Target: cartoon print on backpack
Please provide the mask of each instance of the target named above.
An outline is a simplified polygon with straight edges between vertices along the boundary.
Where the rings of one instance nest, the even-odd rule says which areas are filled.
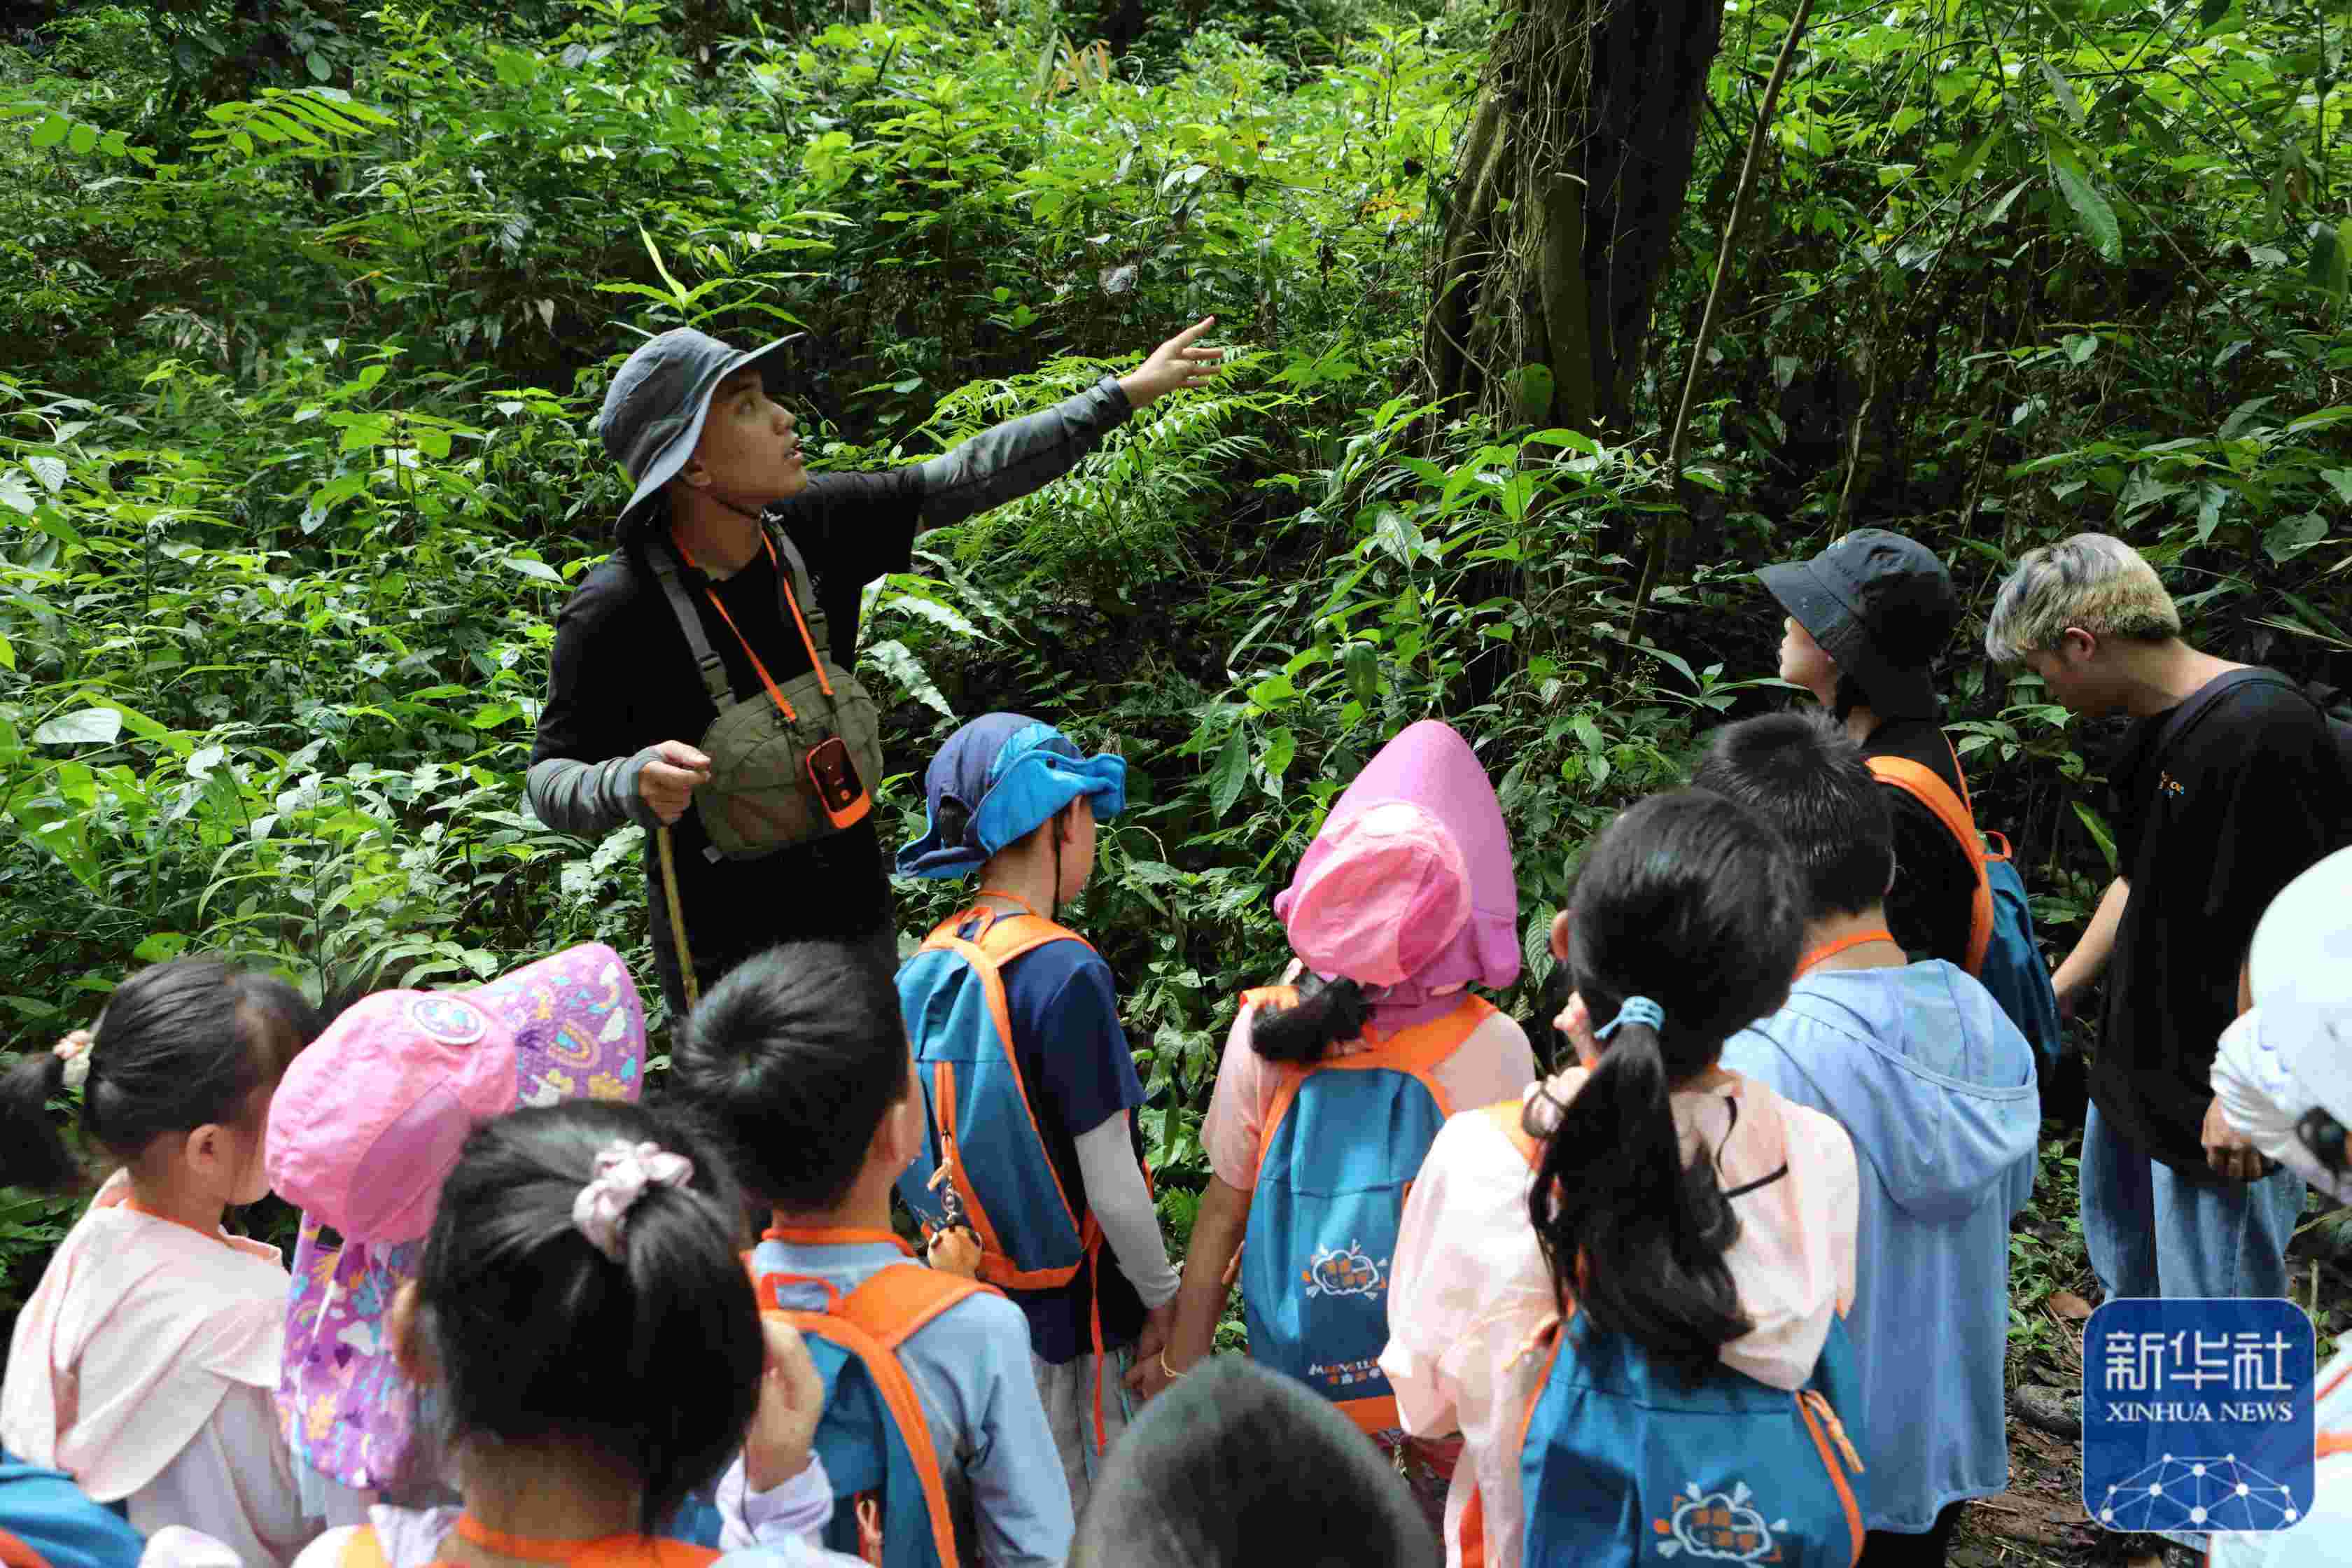
[[[1301,1278],[1306,1282],[1305,1294],[1309,1297],[1358,1295],[1371,1299],[1381,1297],[1385,1288],[1385,1272],[1390,1260],[1386,1257],[1376,1261],[1363,1252],[1360,1239],[1344,1247],[1317,1248]]]
[[[1787,1532],[1790,1523],[1785,1517],[1768,1523],[1750,1503],[1753,1495],[1745,1482],[1739,1482],[1728,1496],[1719,1491],[1707,1494],[1694,1482],[1674,1496],[1672,1517],[1653,1521],[1653,1531],[1667,1538],[1659,1543],[1659,1556],[1671,1559],[1685,1552],[1695,1556],[1739,1562],[1774,1563],[1781,1561],[1773,1532]]]

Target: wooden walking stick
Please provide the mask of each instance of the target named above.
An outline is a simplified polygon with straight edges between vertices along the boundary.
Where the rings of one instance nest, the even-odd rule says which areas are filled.
[[[689,1013],[698,1006],[698,983],[683,920],[681,900],[676,878],[671,830],[667,824],[657,826],[657,844],[661,874],[672,932]]]

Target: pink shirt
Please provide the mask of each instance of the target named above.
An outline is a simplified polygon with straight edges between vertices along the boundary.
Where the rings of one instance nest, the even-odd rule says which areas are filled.
[[[1260,1057],[1249,1042],[1255,1005],[1244,1004],[1228,1035],[1210,1106],[1203,1120],[1202,1140],[1215,1175],[1229,1186],[1246,1193],[1255,1188],[1265,1123],[1282,1082],[1283,1066]],[[1524,1033],[1516,1021],[1498,1012],[1489,1015],[1432,1074],[1451,1114],[1517,1097],[1535,1079],[1535,1062]],[[1372,1048],[1379,1041],[1359,1040],[1335,1046],[1333,1055],[1344,1056]]]
[[[1523,1525],[1518,1471],[1518,1432],[1547,1362],[1537,1342],[1559,1310],[1548,1268],[1528,1217],[1531,1171],[1521,1150],[1485,1115],[1455,1115],[1440,1133],[1407,1202],[1391,1277],[1390,1342],[1381,1358],[1407,1431],[1423,1437],[1460,1431],[1465,1442],[1448,1498],[1445,1531],[1449,1568],[1462,1568],[1462,1521],[1473,1495],[1480,1496],[1486,1568],[1518,1568]],[[1767,1086],[1739,1078],[1734,1086],[1670,1096],[1685,1160],[1715,1149],[1719,1184],[1727,1190],[1767,1177],[1785,1163],[1788,1174],[1737,1199],[1741,1231],[1726,1259],[1752,1331],[1722,1348],[1726,1363],[1773,1386],[1794,1389],[1810,1377],[1834,1310],[1843,1313],[1853,1300],[1858,1198],[1856,1163],[1848,1134],[1826,1115],[1789,1104]],[[1578,1067],[1548,1080],[1549,1093],[1564,1103],[1587,1077]],[[1728,1099],[1738,1101],[1736,1136]]]

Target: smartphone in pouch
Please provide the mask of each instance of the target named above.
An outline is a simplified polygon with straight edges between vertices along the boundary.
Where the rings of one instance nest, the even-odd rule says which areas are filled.
[[[839,736],[829,736],[807,752],[806,767],[819,803],[835,829],[846,828],[865,818],[872,804],[858,776],[854,761],[845,742]]]

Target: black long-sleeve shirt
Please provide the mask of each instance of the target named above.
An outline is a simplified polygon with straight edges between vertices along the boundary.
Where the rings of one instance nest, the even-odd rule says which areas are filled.
[[[636,783],[650,749],[667,740],[697,744],[716,716],[678,624],[638,541],[625,541],[583,580],[559,616],[549,683],[527,784],[527,801],[540,819],[563,831],[597,837],[630,820],[652,826]],[[1035,489],[1070,468],[1130,411],[1123,391],[1109,376],[1055,407],[996,426],[937,458],[895,470],[814,475],[803,492],[770,511],[803,554],[828,627],[832,662],[854,669],[860,597],[867,581],[908,567],[918,530],[960,520]],[[699,815],[689,809],[671,833],[681,904],[698,970],[711,977],[772,943],[797,937],[859,938],[883,928],[892,909],[882,846],[872,816],[856,826],[751,861],[712,860]],[[738,573],[716,584],[690,568],[682,573],[704,631],[739,696],[761,689],[742,645],[748,642],[780,684],[808,671],[811,658],[781,603],[775,567],[761,551]],[[652,842],[644,859],[656,955],[668,979],[676,952]],[[742,641],[711,606],[706,584],[723,601]]]

